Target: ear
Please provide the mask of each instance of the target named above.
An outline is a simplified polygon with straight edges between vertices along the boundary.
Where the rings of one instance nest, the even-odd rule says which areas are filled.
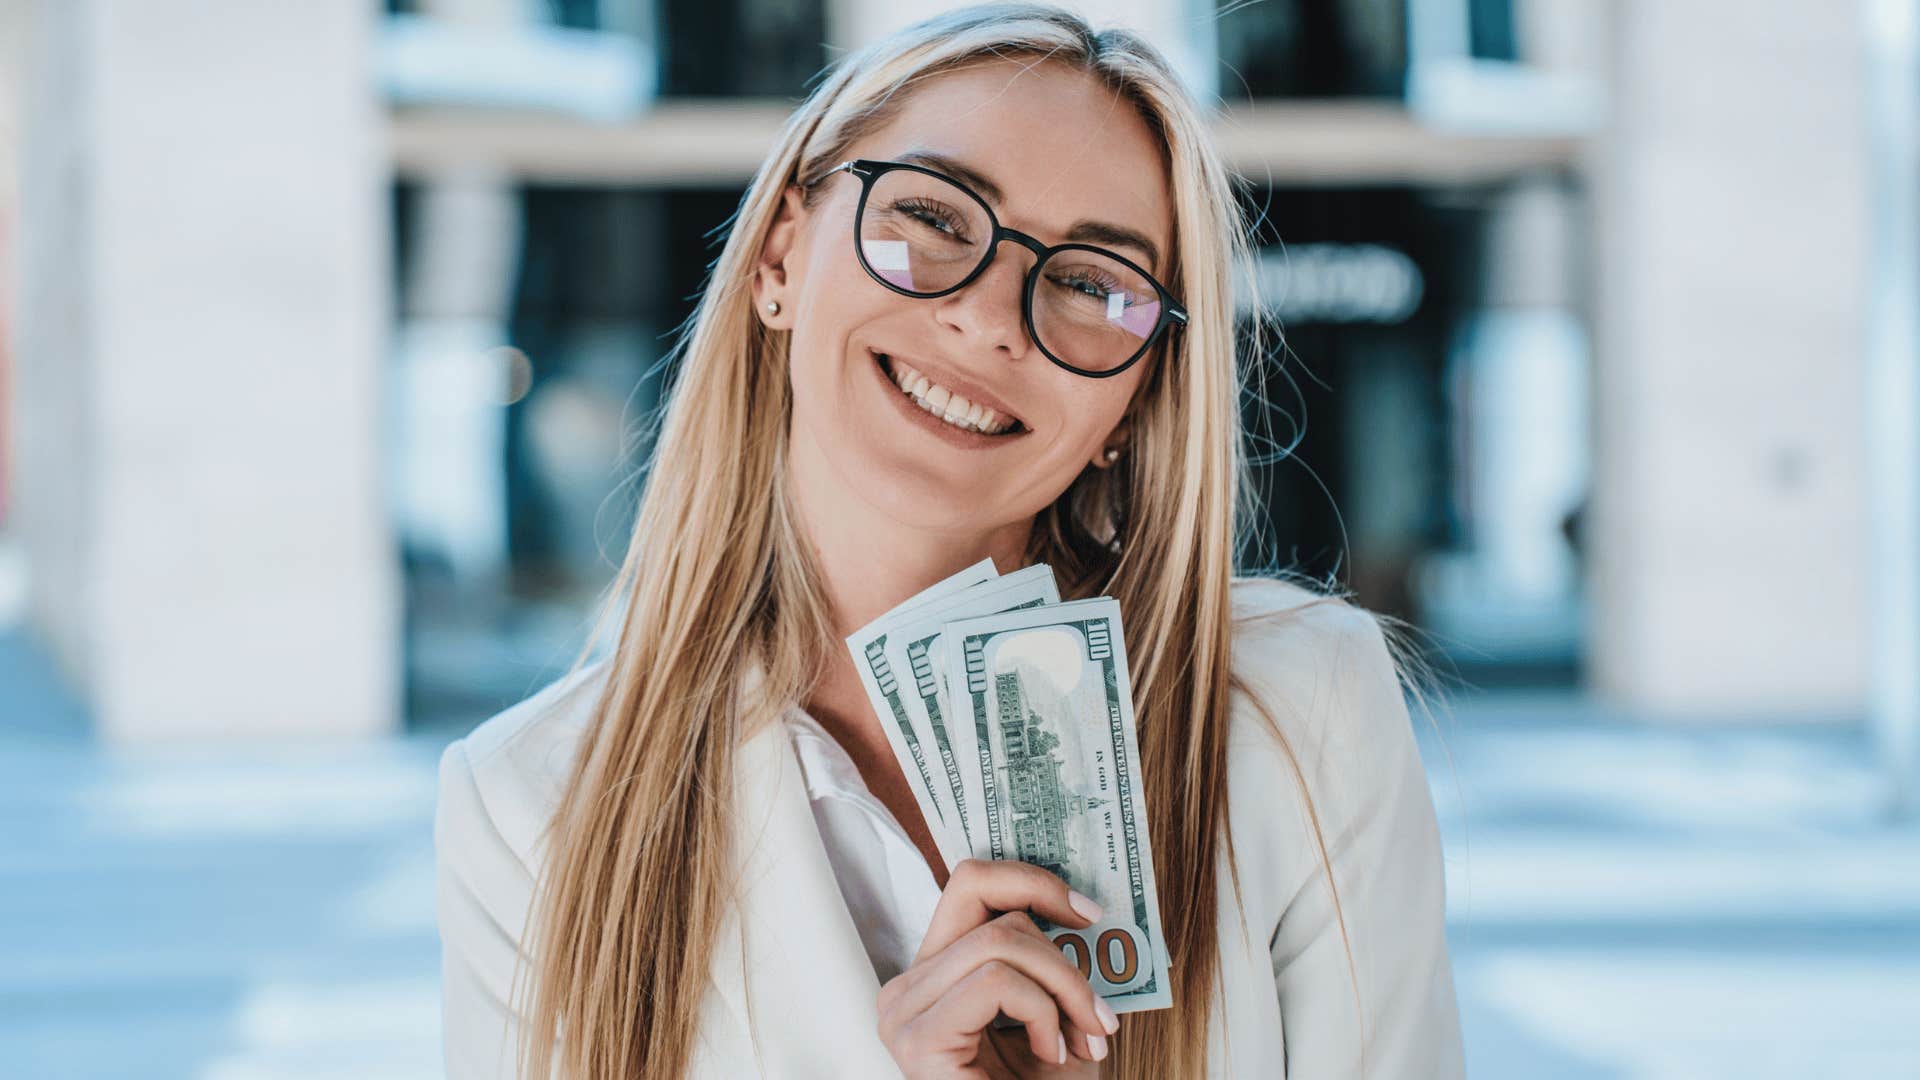
[[[1130,448],[1131,434],[1131,409],[1116,425],[1091,459],[1093,467],[1105,469],[1118,465]],[[1120,453],[1111,462],[1107,458],[1108,449],[1116,449]]]
[[[801,224],[808,214],[802,203],[802,189],[791,182],[784,188],[775,218],[763,241],[754,273],[753,288],[756,310],[763,323],[771,329],[791,329],[794,305],[789,270]],[[767,312],[768,301],[778,301],[781,310],[777,315]]]

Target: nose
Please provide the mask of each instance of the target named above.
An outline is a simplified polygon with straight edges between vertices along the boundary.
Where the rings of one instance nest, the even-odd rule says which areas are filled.
[[[1023,357],[1031,345],[1022,314],[1022,300],[1027,276],[1037,256],[1011,236],[1002,236],[987,266],[963,288],[940,299],[939,318],[958,333],[989,349],[1005,348],[1010,358]]]

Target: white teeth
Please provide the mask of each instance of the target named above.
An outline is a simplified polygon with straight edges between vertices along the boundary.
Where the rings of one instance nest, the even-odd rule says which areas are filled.
[[[1012,422],[989,407],[973,402],[934,382],[908,365],[894,358],[889,358],[893,380],[923,409],[957,427],[995,435],[1011,427]]]

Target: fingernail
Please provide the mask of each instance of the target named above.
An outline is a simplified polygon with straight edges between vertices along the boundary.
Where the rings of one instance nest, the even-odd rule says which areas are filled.
[[[1097,921],[1102,917],[1103,913],[1101,906],[1090,898],[1075,890],[1069,889],[1069,904],[1078,913],[1090,921]]]
[[[1062,1032],[1058,1036],[1057,1064],[1065,1064],[1067,1057],[1067,1043]],[[1102,1042],[1104,1045],[1104,1038]]]
[[[1096,998],[1096,1012],[1108,1034],[1117,1032],[1119,1024],[1119,1018],[1112,1008],[1104,999]],[[1104,1047],[1104,1038],[1100,1041]]]
[[[1107,1056],[1108,1050],[1107,1040],[1104,1036],[1096,1035],[1088,1035],[1087,1039],[1090,1052],[1096,1061],[1102,1060]]]

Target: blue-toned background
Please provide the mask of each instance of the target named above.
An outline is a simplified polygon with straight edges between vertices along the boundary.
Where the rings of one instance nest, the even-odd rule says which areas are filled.
[[[627,542],[646,415],[744,186],[817,70],[849,49],[945,5],[934,0],[436,0],[262,4],[248,0],[0,0],[0,1049],[0,1075],[28,1077],[419,1077],[440,1072],[431,820],[439,748],[564,669]],[[1245,399],[1264,526],[1243,558],[1333,576],[1416,628],[1445,695],[1414,713],[1447,846],[1449,928],[1471,1076],[1485,1078],[1920,1078],[1920,0],[1257,0],[1126,0],[1087,11],[1147,32],[1217,113],[1216,134],[1258,223],[1258,289],[1282,316],[1286,347],[1263,360]]]

